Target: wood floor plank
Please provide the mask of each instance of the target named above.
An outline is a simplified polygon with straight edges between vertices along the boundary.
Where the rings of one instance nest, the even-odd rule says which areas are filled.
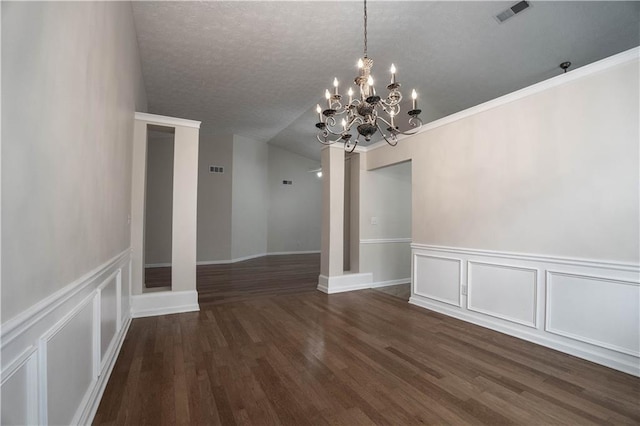
[[[319,255],[273,256],[234,264],[197,267],[200,312],[135,319],[131,324],[93,424],[317,425],[506,424],[538,425],[543,424],[640,424],[640,379],[584,360],[411,305],[398,296],[400,288],[389,289],[388,293],[371,290],[329,295],[316,291],[319,263]],[[158,269],[147,275],[158,277],[158,286],[167,280]]]

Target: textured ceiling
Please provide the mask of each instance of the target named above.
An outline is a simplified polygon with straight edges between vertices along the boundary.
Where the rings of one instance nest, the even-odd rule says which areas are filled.
[[[358,1],[274,2],[217,1],[213,2],[134,2],[133,7],[150,112],[202,121],[201,142],[206,143],[210,134],[236,134],[273,144],[311,158],[318,159],[321,146],[315,139],[315,103],[322,103],[324,88],[329,88],[334,76],[344,83],[352,82],[356,72],[355,63],[362,54],[362,3]],[[569,59],[573,69],[639,45],[640,2],[532,2],[532,7],[500,25],[493,17],[516,2],[470,2],[374,1],[368,3],[369,25],[369,56],[374,59],[373,76],[380,82],[386,81],[390,64],[395,63],[406,98],[412,87],[419,92],[423,120],[427,122],[478,104],[559,74],[558,64]]]

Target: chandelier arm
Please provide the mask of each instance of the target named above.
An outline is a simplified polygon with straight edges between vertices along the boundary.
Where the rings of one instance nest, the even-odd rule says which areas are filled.
[[[334,131],[328,127],[326,127],[327,135],[328,136],[330,134],[334,136],[340,136],[344,133],[342,131],[338,132]]]
[[[413,129],[406,131],[398,131],[397,133],[408,136],[417,134],[423,125],[423,124],[422,120],[418,117],[413,117],[409,119],[409,121],[410,125],[414,128]]]
[[[342,140],[341,138],[334,140],[327,140],[327,138],[326,136],[322,136],[321,138],[321,134],[317,134],[317,138],[320,143],[324,145],[331,145],[336,143]]]
[[[396,138],[394,133],[391,133],[391,137],[393,140],[393,142],[390,141],[382,130],[378,124],[376,124],[376,126],[380,132],[385,141],[391,146],[394,147],[397,145],[398,141]]]

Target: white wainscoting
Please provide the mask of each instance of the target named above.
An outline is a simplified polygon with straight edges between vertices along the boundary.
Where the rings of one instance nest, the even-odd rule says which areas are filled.
[[[599,260],[576,259],[460,248],[412,244],[412,294],[410,303],[552,348],[635,375],[640,377],[640,265]]]
[[[416,295],[427,299],[452,305],[457,307],[461,306],[462,270],[462,261],[458,259],[414,252],[412,256],[413,265],[412,284],[412,295]]]
[[[130,299],[131,255],[129,248],[104,264],[35,305],[2,325],[2,362],[1,369],[2,413],[1,424],[89,424],[93,419],[130,322]]]
[[[524,325],[535,328],[537,323],[537,279],[538,269],[517,267],[509,265],[481,262],[473,262],[469,261],[467,275],[467,309]]]

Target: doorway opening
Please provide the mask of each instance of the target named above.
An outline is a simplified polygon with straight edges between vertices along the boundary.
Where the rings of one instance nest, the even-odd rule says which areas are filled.
[[[412,161],[405,161],[370,171],[362,187],[365,193],[361,207],[361,261],[366,271],[373,272],[374,289],[408,301],[411,295],[411,247],[412,225]]]
[[[174,159],[175,143],[175,128],[147,124],[147,135],[145,194],[144,241],[144,282],[145,288],[161,289],[172,289],[172,238],[173,204]]]

